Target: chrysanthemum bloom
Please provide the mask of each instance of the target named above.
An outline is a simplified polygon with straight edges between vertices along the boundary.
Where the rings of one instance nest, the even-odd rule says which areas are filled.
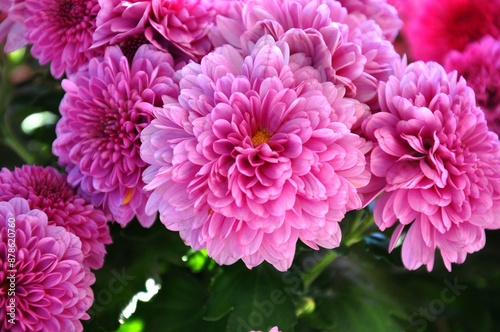
[[[30,166],[26,165],[11,171],[5,168],[0,171],[0,201],[7,201],[15,197],[21,197],[27,200],[31,209],[39,209],[47,214],[49,225],[60,226],[79,237],[82,243],[82,249],[84,256],[84,263],[91,268],[97,269],[103,266],[105,253],[105,244],[111,244],[111,239],[106,217],[100,209],[95,208],[80,196],[76,194],[74,189],[70,187],[66,180],[66,175],[61,174],[55,169],[51,167]]]
[[[0,42],[5,41],[4,51],[7,53],[12,52],[25,46],[29,43],[25,37],[25,29],[24,24],[25,18],[24,11],[25,9],[24,0],[0,0],[0,15],[6,15],[3,20],[0,17]]]
[[[26,200],[16,197],[7,202],[0,202],[0,286],[0,330],[16,332],[33,331],[83,331],[81,320],[90,319],[86,312],[92,305],[94,297],[90,286],[94,283],[95,277],[83,263],[84,256],[81,250],[81,243],[77,236],[61,227],[48,224],[48,219],[45,213],[36,209],[31,210]],[[9,321],[12,317],[8,315],[14,298],[15,324]],[[9,295],[9,289],[14,292],[15,296]]]
[[[75,73],[82,66],[98,53],[87,50],[92,45],[92,35],[95,29],[96,17],[99,10],[98,0],[25,0],[26,12],[26,19],[25,23],[27,40],[32,44],[31,53],[42,64],[50,63],[51,74],[56,78]]]
[[[383,194],[376,201],[374,211],[375,222],[381,230],[397,225],[392,237],[390,249],[394,247],[403,231],[407,231],[402,247],[403,264],[409,269],[415,269],[423,265],[432,271],[436,249],[440,250],[445,265],[450,271],[452,263],[463,263],[467,255],[482,248],[485,243],[485,228],[500,228],[498,209],[493,207],[500,205],[500,145],[497,135],[489,131],[482,110],[476,106],[474,94],[463,78],[457,79],[456,71],[447,75],[443,67],[435,62],[426,63],[419,61],[407,66],[403,63],[386,83],[381,83],[379,93],[382,112],[373,115],[365,122],[367,135],[378,142],[371,155],[371,170],[375,176],[385,178],[387,185]]]
[[[57,137],[53,144],[53,153],[59,157],[59,163],[67,168],[68,182],[73,186],[79,186],[79,193],[90,200],[94,206],[102,206],[107,214],[124,226],[136,215],[143,226],[149,227],[155,219],[154,215],[146,215],[144,211],[148,195],[143,189],[141,174],[147,165],[139,156],[140,132],[151,122],[154,107],[163,105],[162,97],[177,97],[178,88],[172,79],[174,74],[172,57],[168,54],[157,50],[150,44],[139,47],[131,64],[123,54],[118,46],[108,47],[103,58],[96,58],[91,60],[87,69],[81,71],[62,82],[62,86],[66,93],[60,105],[61,118],[56,127]]]
[[[416,3],[411,7],[412,11],[408,16],[403,29],[404,37],[408,44],[411,57],[415,60],[432,60],[441,62],[445,54],[451,50],[461,51],[470,43],[476,41],[489,34],[496,38],[500,38],[500,21],[497,15],[500,7],[500,0],[444,0],[440,1],[430,0],[423,0]]]
[[[400,29],[402,26],[402,22],[395,7],[389,4],[387,0],[339,0],[343,7],[347,8],[348,12],[353,15],[362,15],[366,19],[372,19],[379,25],[382,30],[384,38],[392,42],[393,42],[398,34]]]
[[[468,85],[474,89],[477,103],[484,111],[489,128],[500,135],[500,39],[496,39],[490,36],[486,36],[479,41],[469,44],[463,52],[451,51],[444,57],[444,66],[448,71],[457,70],[459,75],[463,76],[466,80]]]
[[[245,44],[258,38],[258,33],[278,32],[287,33],[290,29],[315,30],[320,32],[331,55],[331,64],[333,75],[328,75],[327,79],[334,83],[345,83],[350,97],[353,96],[360,101],[367,104],[375,111],[378,107],[376,97],[377,85],[379,81],[386,80],[393,71],[390,65],[399,57],[390,41],[384,38],[382,31],[375,21],[367,18],[363,15],[351,14],[338,1],[330,0],[323,1],[319,0],[310,1],[302,0],[297,1],[277,0],[250,0],[241,5],[233,5],[233,10],[228,12],[228,18],[218,17],[218,39],[223,38],[235,46],[245,50]],[[335,77],[338,71],[340,77]],[[249,33],[252,38],[248,38]]]
[[[209,52],[213,47],[208,37],[209,31],[215,23],[215,17],[218,11],[217,9],[223,2],[212,0],[135,0],[131,1],[117,0],[99,0],[101,7],[97,20],[97,27],[94,37],[94,46],[118,44],[131,37],[144,36],[148,41],[159,49],[172,53],[177,57],[186,57],[197,60]]]
[[[360,208],[361,202],[355,190],[368,182],[369,176],[365,166],[366,141],[357,135],[351,133],[347,125],[339,120],[347,117],[342,112],[354,112],[356,101],[343,98],[344,88],[334,86],[331,82],[319,83],[317,71],[309,70],[310,78],[295,74],[289,65],[290,54],[287,43],[276,42],[269,34],[258,41],[250,56],[243,58],[237,49],[230,46],[221,47],[204,58],[200,64],[192,63],[183,68],[178,102],[166,104],[164,108],[155,110],[156,119],[142,133],[141,157],[151,165],[144,173],[146,189],[153,190],[147,206],[147,213],[160,212],[160,218],[167,228],[179,232],[184,241],[195,249],[207,248],[208,254],[221,264],[231,264],[241,258],[250,269],[265,260],[283,272],[291,266],[298,238],[313,248],[323,247],[330,248],[339,246],[341,234],[338,224],[348,210]]]

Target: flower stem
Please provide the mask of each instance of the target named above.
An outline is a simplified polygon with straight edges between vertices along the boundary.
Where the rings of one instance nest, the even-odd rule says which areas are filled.
[[[1,142],[13,150],[26,164],[34,164],[35,159],[31,152],[19,141],[9,128],[8,109],[9,109],[10,97],[12,96],[9,75],[9,61],[8,57],[5,53],[1,52],[0,59],[0,101],[0,117],[2,120],[0,128],[1,138]]]
[[[316,278],[322,273],[325,268],[339,256],[337,252],[333,250],[329,250],[312,268],[304,272],[302,276],[303,281],[305,289],[307,290]]]
[[[373,226],[373,214],[367,211],[367,209],[363,209],[356,212],[353,220],[349,221],[349,226],[345,233],[343,241],[345,246],[348,247],[363,240],[366,231]]]
[[[349,247],[356,243],[360,242],[364,237],[366,232],[373,224],[373,214],[366,209],[357,211],[354,215],[353,219],[349,221],[349,225],[344,238],[344,246]],[[312,268],[302,274],[302,278],[306,291],[317,277],[322,273],[325,268],[339,256],[338,252],[330,249]]]
[[[33,164],[35,160],[34,156],[32,155],[30,151],[23,146],[20,142],[11,135],[7,133],[6,135],[6,130],[5,126],[3,126],[2,131],[4,136],[3,141],[3,143],[9,147],[27,164]]]

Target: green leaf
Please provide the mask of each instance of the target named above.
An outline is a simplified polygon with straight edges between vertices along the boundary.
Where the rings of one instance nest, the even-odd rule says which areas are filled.
[[[301,317],[308,323],[301,322],[300,326],[311,326],[319,330],[336,331],[347,331],[358,332],[370,331],[375,332],[402,331],[398,318],[407,317],[398,302],[386,288],[391,286],[382,277],[374,266],[363,262],[353,252],[348,256],[342,256],[335,260],[324,273],[319,276],[309,289],[309,293],[315,303],[315,310],[311,314],[307,314]],[[381,264],[383,269],[390,268],[386,262],[378,261],[377,264]]]
[[[197,275],[192,274],[188,269],[173,266],[163,275],[162,282],[162,287],[159,293],[150,301],[146,303],[139,302],[136,311],[131,318],[135,319],[139,318],[144,321],[144,331],[180,332],[185,331],[222,331],[225,321],[215,322],[208,322],[203,320],[203,316],[207,297],[207,292]]]
[[[119,326],[120,314],[136,294],[145,290],[145,281],[151,278],[159,280],[161,275],[172,265],[185,265],[181,258],[188,250],[176,232],[169,231],[157,220],[152,227],[147,229],[141,226],[138,221],[134,219],[123,229],[118,223],[110,224],[113,243],[107,247],[107,253],[104,266],[95,272],[96,282],[93,286],[95,301],[89,313],[93,319],[83,322],[86,331],[115,331]]]
[[[234,332],[255,330],[266,331],[277,325],[281,331],[293,331],[297,320],[295,309],[285,283],[287,274],[281,273],[265,263],[249,271],[242,263],[238,263],[224,268],[223,272],[216,279],[211,290],[211,296],[208,302],[205,319],[216,321],[229,314],[226,331]]]

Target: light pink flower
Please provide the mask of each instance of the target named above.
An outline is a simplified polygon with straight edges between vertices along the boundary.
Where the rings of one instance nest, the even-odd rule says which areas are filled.
[[[142,36],[159,49],[172,53],[174,57],[187,58],[198,60],[210,51],[213,47],[208,37],[209,32],[215,22],[215,17],[218,11],[218,6],[223,6],[223,2],[212,0],[135,0],[131,1],[117,0],[98,0],[102,8],[97,19],[97,27],[94,37],[94,46],[111,45],[121,43],[130,38],[136,38]]]
[[[243,55],[247,55],[256,39],[266,34],[270,34],[277,40],[292,29],[308,31],[315,30],[319,32],[324,41],[317,41],[317,45],[324,44],[330,53],[331,59],[329,59],[331,69],[325,78],[332,82],[345,84],[349,96],[369,105],[374,112],[378,109],[376,94],[378,81],[386,80],[393,71],[391,64],[399,57],[390,41],[385,38],[381,29],[374,20],[369,20],[363,15],[349,14],[340,2],[331,0],[295,1],[275,0],[271,1],[261,0],[250,0],[241,4],[235,4],[217,18],[218,33],[214,33],[215,43],[220,44],[223,40],[243,50]],[[295,52],[311,52],[307,49],[301,50],[296,47]]]
[[[6,16],[3,20],[0,18],[0,42],[5,41],[4,52],[9,53],[26,46],[29,43],[25,37],[25,29],[24,24],[25,18],[24,11],[25,9],[24,0],[0,0],[0,15],[5,12]]]
[[[389,4],[387,0],[340,0],[341,5],[346,8],[351,15],[360,15],[362,19],[372,19],[379,25],[382,30],[384,38],[393,43],[402,26],[402,22],[395,7]]]
[[[51,74],[56,78],[60,78],[66,73],[67,75],[75,73],[82,66],[88,63],[90,59],[100,52],[87,51],[92,43],[92,35],[95,29],[95,22],[99,7],[97,0],[24,0],[26,9],[25,16],[26,37],[32,45],[31,53],[42,64],[50,63]]]
[[[241,258],[250,269],[265,260],[283,272],[291,266],[298,238],[315,250],[320,246],[329,248],[338,247],[341,235],[338,224],[348,210],[359,208],[362,204],[355,190],[368,182],[364,155],[369,148],[360,137],[350,132],[347,124],[338,119],[348,118],[343,112],[354,113],[357,101],[343,98],[344,89],[329,82],[320,83],[314,75],[308,79],[291,71],[288,43],[276,42],[270,35],[260,38],[249,57],[243,58],[234,47],[224,46],[207,55],[199,64],[192,63],[183,68],[178,102],[165,104],[165,108],[155,110],[156,119],[141,133],[141,156],[150,165],[143,174],[147,189],[153,191],[146,207],[148,213],[160,212],[160,218],[169,230],[178,231],[186,243],[196,249],[207,248],[208,254],[221,264],[231,264]]]
[[[477,103],[484,111],[489,128],[500,135],[500,39],[496,39],[490,36],[485,36],[479,41],[469,44],[463,52],[451,51],[444,57],[444,66],[448,71],[457,70],[459,75],[463,76],[466,80],[468,85],[474,89]]]
[[[0,201],[7,201],[15,197],[20,197],[27,200],[31,209],[40,209],[47,215],[49,224],[60,226],[79,237],[82,243],[82,249],[84,256],[84,264],[94,269],[102,267],[106,251],[104,245],[112,243],[106,217],[102,211],[92,206],[76,193],[66,181],[66,176],[51,167],[30,166],[25,165],[12,171],[5,168],[0,171]]]
[[[500,21],[497,16],[500,8],[500,0],[486,0],[482,1],[472,0],[423,0],[415,3],[409,7],[403,31],[405,39],[409,46],[410,56],[415,60],[432,60],[441,62],[445,54],[451,50],[461,51],[470,43],[476,41],[489,34],[496,38],[500,38]]]
[[[364,125],[367,136],[378,142],[371,155],[371,170],[375,176],[385,178],[387,185],[383,194],[375,201],[374,220],[381,230],[397,225],[391,241],[391,251],[403,232],[407,231],[402,248],[403,262],[408,269],[414,269],[426,264],[428,271],[433,269],[435,250],[439,250],[446,266],[450,271],[452,263],[463,263],[467,255],[482,248],[485,243],[485,228],[500,228],[497,207],[500,203],[500,145],[497,135],[488,131],[483,112],[476,106],[474,94],[463,78],[457,79],[456,72],[447,75],[443,67],[433,62],[426,63],[420,61],[407,65],[403,64],[387,82],[380,85],[379,94],[382,112],[372,115]]]
[[[77,236],[67,231],[62,227],[49,225],[46,213],[36,209],[31,210],[26,200],[16,197],[7,202],[0,202],[0,282],[1,286],[0,291],[0,330],[16,332],[33,331],[84,331],[80,320],[90,319],[86,312],[92,305],[94,299],[91,287],[95,280],[94,275],[83,264],[84,255],[81,250],[81,243]],[[15,324],[11,324],[7,315],[8,306],[12,297],[8,293],[11,281],[15,286]],[[10,255],[14,255],[15,263],[9,262]]]
[[[94,206],[102,206],[107,214],[124,226],[136,215],[143,226],[148,227],[153,223],[155,216],[145,214],[144,210],[148,195],[144,190],[141,175],[147,164],[141,160],[139,153],[141,131],[148,125],[152,118],[154,108],[163,104],[162,98],[177,97],[178,87],[173,81],[172,57],[168,54],[157,50],[150,44],[139,47],[131,64],[123,54],[118,46],[107,47],[104,58],[96,58],[91,60],[87,69],[83,70],[63,81],[62,86],[66,93],[60,105],[61,118],[56,127],[57,137],[53,144],[53,153],[59,157],[59,163],[67,168],[69,184],[79,187],[79,192],[91,201]]]

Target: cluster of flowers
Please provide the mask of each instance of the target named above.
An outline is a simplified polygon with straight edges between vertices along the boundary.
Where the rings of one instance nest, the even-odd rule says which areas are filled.
[[[265,260],[283,272],[291,266],[298,240],[315,249],[338,247],[342,238],[339,223],[348,211],[362,209],[375,199],[374,220],[382,230],[397,224],[391,242],[391,250],[404,235],[402,257],[406,268],[433,267],[435,253],[438,249],[448,269],[485,245],[485,230],[500,228],[500,143],[496,134],[488,129],[484,111],[476,103],[476,96],[465,80],[436,62],[415,61],[410,64],[396,52],[393,45],[402,23],[395,8],[383,0],[250,0],[239,1],[183,0],[0,0],[0,9],[8,15],[0,25],[0,40],[6,38],[6,52],[30,44],[32,54],[43,64],[49,64],[53,77],[63,79],[64,95],[52,150],[67,173],[67,180],[83,210],[75,213],[82,216],[86,200],[104,213],[93,221],[92,244],[80,246],[87,257],[102,253],[97,244],[109,243],[100,220],[114,220],[124,227],[135,217],[145,227],[152,225],[159,211],[160,220],[169,230],[178,231],[186,244],[196,249],[206,248],[209,255],[221,264],[231,264],[240,259],[251,269]],[[10,213],[27,222],[19,230],[29,232],[32,213],[47,227],[41,212],[28,212],[25,204],[2,197],[1,213]],[[48,197],[45,188],[42,193],[27,196],[32,211],[44,211],[53,224],[63,226],[82,237],[75,226],[43,204],[33,205],[34,197]],[[41,178],[26,167],[11,173],[4,169],[3,174],[22,178],[15,196],[26,196],[29,180]],[[53,324],[44,311],[36,324]],[[82,306],[71,322],[86,317]],[[61,202],[62,213],[77,205]],[[49,197],[65,197],[61,191],[50,191]],[[87,293],[89,282],[75,285]],[[102,260],[88,258],[97,268]],[[487,41],[478,44],[483,53]]]
[[[94,283],[95,279],[91,269],[100,269],[104,263],[105,245],[111,243],[108,224],[104,213],[79,196],[66,180],[66,176],[52,167],[26,166],[10,171],[4,168],[0,172],[0,284],[5,285],[8,275],[15,286],[10,296],[4,286],[0,290],[1,320],[0,331],[69,331],[82,330],[80,319],[88,319],[86,312],[92,305],[94,297],[90,286]],[[7,316],[7,305],[14,295],[13,315]],[[13,239],[7,231],[15,232],[15,249],[8,243],[8,239]],[[11,227],[7,227],[8,220],[12,221]],[[15,316],[15,320],[7,318]]]

